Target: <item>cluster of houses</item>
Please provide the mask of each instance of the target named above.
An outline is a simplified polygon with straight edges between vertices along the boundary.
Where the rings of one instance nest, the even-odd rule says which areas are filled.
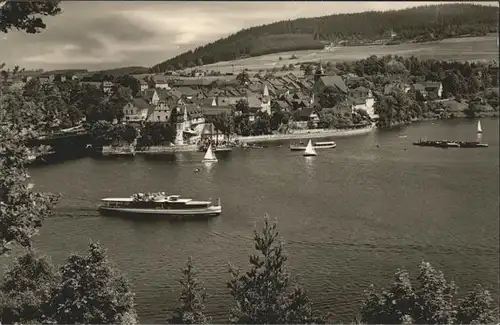
[[[302,76],[293,72],[278,72],[271,76],[258,73],[243,80],[234,75],[186,77],[172,75],[156,74],[131,75],[140,82],[140,91],[123,107],[124,123],[137,124],[145,122],[168,122],[172,113],[176,111],[177,131],[177,144],[189,143],[206,131],[207,120],[221,113],[230,113],[240,100],[244,100],[248,103],[250,121],[254,120],[257,112],[267,112],[270,116],[272,103],[284,111],[293,112],[297,123],[305,127],[309,122],[318,123],[317,111],[319,94],[327,87],[348,97],[347,102],[334,108],[339,113],[350,113],[356,110],[365,110],[373,119],[378,118],[374,112],[374,97],[371,89],[358,85],[360,77],[350,74],[344,76],[334,75],[327,75],[321,65],[313,76]],[[431,83],[408,85],[397,81],[385,87],[384,93],[388,94],[397,89],[407,92],[413,87],[426,98],[432,93],[440,99],[442,94],[442,83]],[[69,76],[57,75],[41,75],[37,77],[42,83],[64,81]],[[81,81],[83,83],[92,84],[109,94],[113,88],[113,83],[108,81],[103,82]],[[76,74],[70,79],[79,79]],[[31,77],[26,77],[24,81],[28,81]]]

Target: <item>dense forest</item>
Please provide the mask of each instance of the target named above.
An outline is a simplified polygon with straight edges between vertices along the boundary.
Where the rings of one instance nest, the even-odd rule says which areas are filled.
[[[283,21],[242,30],[229,36],[187,52],[152,67],[153,72],[157,72],[238,59],[241,58],[281,52],[323,48],[323,42],[342,43],[346,45],[357,45],[383,39],[391,43],[412,41],[416,42],[429,41],[459,36],[478,36],[497,31],[499,7],[484,6],[469,4],[445,4],[419,7],[395,11],[379,12],[368,12],[349,14],[342,14],[313,18],[305,18]]]

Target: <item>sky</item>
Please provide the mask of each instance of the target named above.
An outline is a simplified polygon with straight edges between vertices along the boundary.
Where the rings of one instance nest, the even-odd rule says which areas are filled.
[[[151,66],[166,60],[176,55],[226,36],[244,28],[270,23],[275,21],[305,17],[314,17],[342,13],[394,10],[423,5],[435,4],[439,2],[364,2],[360,1],[348,2],[320,1],[247,2],[233,1],[222,2],[214,1],[194,2],[168,1],[97,1],[61,1],[62,13],[54,17],[45,17],[47,28],[38,34],[31,34],[15,31],[0,35],[0,62],[4,62],[9,66],[17,65],[26,69],[73,69],[80,68],[94,70],[130,66]],[[477,3],[498,6],[498,2],[475,2]]]

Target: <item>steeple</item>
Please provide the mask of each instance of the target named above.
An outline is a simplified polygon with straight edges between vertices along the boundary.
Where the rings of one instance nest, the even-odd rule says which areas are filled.
[[[320,60],[318,68],[315,73],[314,78],[315,81],[317,81],[320,77],[325,76],[325,72],[322,66],[322,64]]]
[[[268,97],[269,97],[269,93],[268,86],[266,85],[264,85],[263,96]]]

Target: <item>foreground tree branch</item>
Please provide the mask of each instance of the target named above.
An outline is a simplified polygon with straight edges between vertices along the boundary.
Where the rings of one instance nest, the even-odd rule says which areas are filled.
[[[6,33],[10,30],[15,29],[32,34],[38,33],[47,27],[43,21],[42,16],[54,16],[60,13],[61,11],[58,0],[48,0],[46,1],[6,1],[0,2],[0,32]]]

